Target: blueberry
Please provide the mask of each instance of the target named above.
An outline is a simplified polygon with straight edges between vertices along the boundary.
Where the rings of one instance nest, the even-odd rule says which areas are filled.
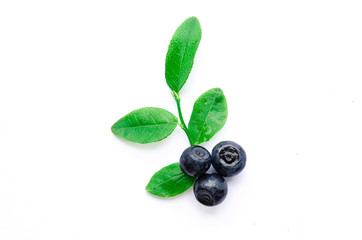
[[[239,173],[244,169],[246,162],[246,154],[242,147],[236,143],[231,141],[224,141],[219,143],[213,148],[212,153],[212,164],[214,168],[221,176],[226,177],[230,177],[235,175]]]
[[[186,148],[182,154],[180,158],[180,166],[183,171],[188,175],[190,176],[197,177],[203,174],[208,170],[211,165],[211,155],[208,151],[208,150],[200,146],[191,146],[187,148]]]
[[[214,206],[220,204],[225,198],[227,194],[228,190],[227,184],[223,177],[222,177],[216,173],[211,173],[213,174],[205,174],[199,177],[194,184],[193,191],[194,189],[194,194],[197,200],[204,205],[209,206]]]

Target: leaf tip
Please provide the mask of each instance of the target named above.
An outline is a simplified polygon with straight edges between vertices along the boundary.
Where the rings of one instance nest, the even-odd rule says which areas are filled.
[[[145,188],[146,191],[150,194],[154,196],[156,196],[164,198],[167,196],[161,194],[161,193],[158,192],[150,186],[150,183],[148,183]]]
[[[116,123],[115,123],[110,127],[112,128],[110,128],[113,134],[117,135],[116,132]]]
[[[190,17],[185,21],[193,21],[199,23],[200,23],[200,22],[196,16],[192,16]]]

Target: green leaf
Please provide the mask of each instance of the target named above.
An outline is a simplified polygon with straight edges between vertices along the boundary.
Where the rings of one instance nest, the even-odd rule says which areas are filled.
[[[178,119],[171,113],[161,108],[149,107],[145,107],[131,112],[120,119],[111,127],[112,132],[117,136],[133,142],[140,143],[147,143],[159,141],[165,138],[171,134],[176,127],[178,123]]]
[[[228,113],[226,99],[221,89],[217,88],[209,90],[203,94],[195,101],[193,109],[190,120],[188,126],[189,131],[194,143],[197,144],[210,140],[214,135],[217,132],[223,127],[226,121]]]
[[[199,43],[201,39],[201,27],[199,22],[196,17],[190,17],[183,22],[177,29],[172,38],[168,48],[167,57],[166,55],[165,74],[166,80],[168,85],[172,91],[179,92],[185,83],[191,71],[193,65],[194,59]]]
[[[147,185],[146,190],[150,193],[162,197],[171,197],[182,193],[191,187],[196,179],[193,177],[187,175],[182,171],[178,162],[167,166],[163,168],[154,174]]]

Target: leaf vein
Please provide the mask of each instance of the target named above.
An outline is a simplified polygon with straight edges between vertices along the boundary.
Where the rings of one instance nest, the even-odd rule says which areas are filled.
[[[137,128],[142,128],[153,127],[157,127],[165,125],[175,125],[178,123],[176,122],[170,122],[168,123],[162,123],[151,125],[146,125],[136,126],[122,127],[118,127],[122,129]]]
[[[179,176],[184,174],[185,173],[180,173],[178,174],[173,176],[164,181],[160,182],[156,184],[155,183],[155,187],[164,186],[162,185],[166,184],[172,180],[176,178],[179,178]]]
[[[196,143],[200,142],[199,141],[199,137],[200,139],[203,130],[205,126],[206,122],[208,118],[208,116],[210,113],[211,109],[213,106],[216,98],[216,94],[215,93],[213,100],[212,104],[211,104],[209,109],[206,115],[205,120],[201,129],[199,132],[199,134],[197,138]]]

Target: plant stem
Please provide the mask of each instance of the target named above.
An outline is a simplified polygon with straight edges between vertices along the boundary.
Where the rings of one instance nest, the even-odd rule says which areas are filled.
[[[174,92],[172,92],[172,94],[175,100],[177,105],[178,111],[180,122],[179,126],[183,129],[187,136],[190,144],[191,146],[195,145],[192,139],[189,131],[184,121],[182,114],[180,102],[180,97],[178,93]]]

